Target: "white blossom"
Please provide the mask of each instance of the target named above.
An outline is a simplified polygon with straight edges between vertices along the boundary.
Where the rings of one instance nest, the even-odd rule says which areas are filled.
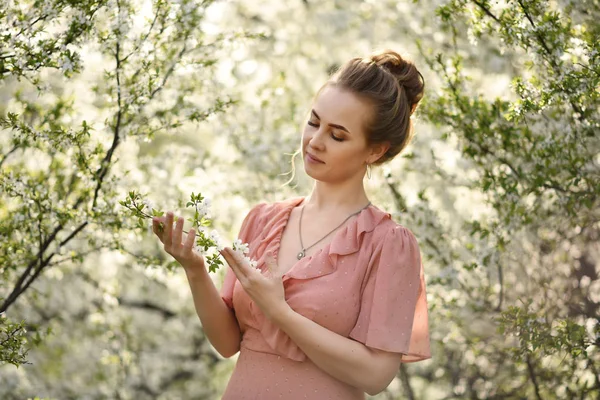
[[[212,230],[209,235],[210,239],[215,243],[215,247],[216,247],[218,251],[222,251],[224,248],[223,244],[222,244],[220,236],[217,230]]]
[[[15,222],[19,223],[25,220],[25,215],[21,213],[16,213],[13,218]]]
[[[151,212],[154,205],[150,200],[145,199],[143,202],[143,203],[147,209]]]
[[[63,72],[72,72],[74,67],[74,66],[71,60],[67,57],[64,57],[59,63],[59,67]]]
[[[87,22],[86,13],[82,11],[76,16],[77,21],[81,24],[83,25],[84,24]]]
[[[249,251],[248,244],[246,243],[241,243],[243,242],[239,239],[235,239],[233,243],[233,249],[236,251],[240,251],[244,254],[247,254]]]
[[[204,248],[201,246],[196,242],[194,245],[193,250],[199,254],[204,255],[205,253]]]

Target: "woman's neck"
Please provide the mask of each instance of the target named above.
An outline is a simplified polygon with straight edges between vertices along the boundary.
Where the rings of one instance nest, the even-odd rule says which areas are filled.
[[[339,186],[334,186],[330,184],[317,181],[313,187],[311,194],[307,196],[304,202],[306,209],[316,213],[349,213],[357,211],[368,204],[369,201],[361,181],[359,186],[355,185]]]

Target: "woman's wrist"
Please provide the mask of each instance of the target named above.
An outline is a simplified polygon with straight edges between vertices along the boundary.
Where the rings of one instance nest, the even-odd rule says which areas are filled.
[[[286,322],[295,311],[290,307],[288,303],[285,301],[281,304],[268,315],[267,314],[267,318],[280,327],[286,323]]]
[[[191,280],[195,280],[202,279],[208,276],[208,273],[205,267],[204,263],[202,259],[196,259],[194,260],[190,260],[186,262],[180,262],[181,266],[182,265],[188,279]]]

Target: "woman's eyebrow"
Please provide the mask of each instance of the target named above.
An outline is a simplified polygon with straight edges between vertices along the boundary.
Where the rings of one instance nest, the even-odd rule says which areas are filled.
[[[350,134],[351,134],[348,129],[347,129],[343,126],[335,124],[327,124],[330,126],[344,131]],[[314,109],[311,110],[315,117],[320,120],[320,118],[318,114],[316,113]]]

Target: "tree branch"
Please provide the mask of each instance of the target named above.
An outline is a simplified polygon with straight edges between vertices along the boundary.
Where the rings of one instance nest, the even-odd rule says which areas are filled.
[[[11,154],[16,151],[19,147],[18,145],[15,145],[9,152],[3,155],[2,160],[0,160],[0,169],[4,163],[10,154]]]
[[[400,378],[403,386],[404,392],[408,400],[415,400],[415,397],[414,392],[410,384],[410,378],[408,372],[407,372],[405,364],[401,364],[400,367]]]
[[[502,307],[504,295],[504,287],[503,270],[502,265],[499,260],[497,263],[498,276],[500,288],[499,298],[498,303],[495,309],[496,312],[500,312]]]
[[[531,361],[530,355],[528,354],[526,358],[526,361],[528,369],[528,373],[531,380],[534,386],[534,388],[537,400],[543,400],[540,394],[540,391],[533,365]]]
[[[42,256],[43,252],[39,251],[35,260],[30,263],[9,295],[0,308],[0,312],[6,311],[10,305],[12,305],[21,294],[26,291],[29,287],[38,277],[45,268],[50,264],[50,260],[57,254],[52,252],[45,260]],[[88,222],[86,221],[77,228],[64,240],[60,243],[59,248],[66,244],[87,226]],[[40,263],[31,276],[29,275],[38,261]]]
[[[129,300],[122,297],[117,297],[117,299],[121,305],[128,307],[137,308],[157,312],[163,316],[163,318],[168,319],[175,317],[177,314],[174,312],[158,305],[152,303],[146,300]]]
[[[501,22],[498,17],[495,16],[484,4],[479,1],[475,0],[472,0],[474,4],[478,6],[483,12],[498,23],[501,24]]]

